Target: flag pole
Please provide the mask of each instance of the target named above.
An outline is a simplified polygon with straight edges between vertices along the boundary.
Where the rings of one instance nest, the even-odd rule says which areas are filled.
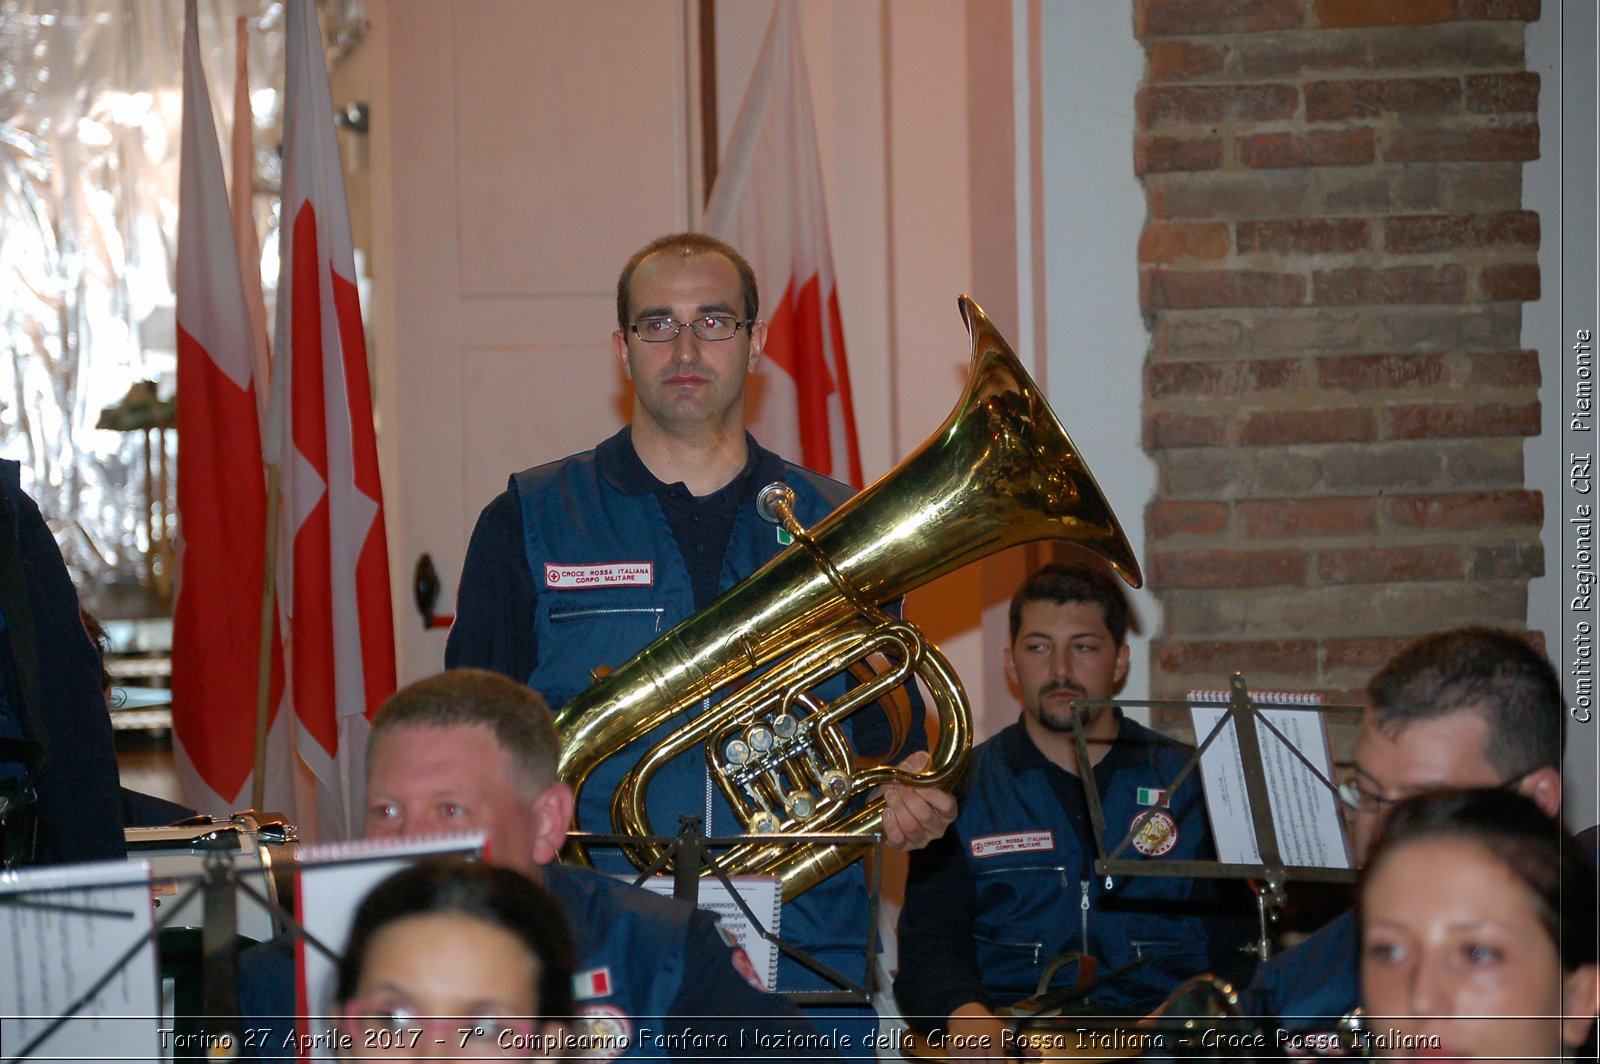
[[[249,94],[248,59],[249,37],[246,16],[240,15],[235,20],[235,59],[234,124],[231,141],[233,167],[231,201],[241,276],[245,282],[246,301],[251,321],[251,336],[259,413],[265,419],[270,366],[259,267],[260,254],[253,213],[254,175],[253,144],[253,118]],[[279,516],[279,479],[276,461],[265,462],[267,503],[261,602],[251,808],[260,812],[265,804],[266,764],[276,628],[276,565]]]
[[[262,585],[254,759],[252,778],[251,808],[261,812],[264,803],[272,666],[273,635],[276,624],[276,604],[275,600],[277,547],[279,518],[279,477],[277,464],[268,464],[266,468],[267,502],[267,526]]]
[[[703,182],[702,210],[709,198],[717,176],[719,154],[716,63],[715,0],[698,0],[699,85]]]

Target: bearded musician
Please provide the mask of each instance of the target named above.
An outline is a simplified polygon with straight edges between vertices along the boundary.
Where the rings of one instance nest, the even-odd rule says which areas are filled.
[[[1104,807],[1108,834],[1122,836],[1142,814],[1150,813],[1131,843],[1138,859],[1215,860],[1200,783],[1192,776],[1174,793],[1169,786],[1189,758],[1189,749],[1122,716],[1115,707],[1077,708],[1075,700],[1108,700],[1127,676],[1129,605],[1117,580],[1101,567],[1088,564],[1050,565],[1034,573],[1015,594],[1010,607],[1010,644],[1004,652],[1006,676],[1021,691],[1022,718],[977,748],[960,787],[958,820],[944,838],[913,854],[899,930],[899,972],[893,990],[913,1029],[946,1031],[972,1056],[1003,1056],[1008,1045],[994,1010],[1046,989],[1085,987],[1084,1004],[1103,1012],[1136,1015],[1150,1011],[1187,978],[1208,971],[1239,980],[1252,963],[1240,947],[1250,937],[1247,897],[1212,879],[1122,876],[1109,887],[1092,869],[1096,851],[1073,726],[1073,715],[1081,713],[1092,774]]]

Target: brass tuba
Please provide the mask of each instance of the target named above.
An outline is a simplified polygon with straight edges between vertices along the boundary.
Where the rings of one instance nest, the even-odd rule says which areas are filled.
[[[1072,441],[1007,343],[976,304],[964,295],[958,303],[971,337],[972,367],[964,396],[939,431],[899,465],[808,531],[795,522],[782,484],[762,490],[762,513],[785,526],[796,542],[701,611],[662,636],[558,711],[555,722],[564,740],[558,775],[578,792],[597,765],[681,712],[731,685],[743,684],[640,757],[612,799],[613,827],[618,835],[653,835],[644,802],[654,772],[684,752],[703,746],[711,775],[752,836],[799,832],[870,836],[882,830],[882,800],[851,810],[851,799],[889,782],[949,788],[955,784],[970,745],[970,711],[961,683],[944,657],[913,626],[886,613],[882,607],[931,580],[1012,545],[1048,538],[1071,540],[1099,554],[1134,588],[1141,584],[1140,568],[1112,512]],[[915,674],[929,691],[941,724],[928,768],[911,774],[886,763],[862,764],[840,725],[847,715],[892,693]],[[825,845],[742,843],[718,858],[727,874],[777,875],[788,899],[847,866],[871,844]],[[830,702],[812,688],[846,669],[858,672],[870,658],[872,677]],[[662,857],[661,845],[630,842],[629,857],[642,868]]]

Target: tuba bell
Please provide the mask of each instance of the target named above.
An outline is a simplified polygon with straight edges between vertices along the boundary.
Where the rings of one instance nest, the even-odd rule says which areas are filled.
[[[1100,555],[1134,588],[1142,583],[1138,562],[1089,469],[1012,350],[976,303],[962,295],[958,305],[971,337],[972,365],[964,396],[941,428],[904,461],[808,531],[794,519],[782,484],[761,492],[761,512],[786,528],[796,541],[745,580],[639,652],[556,712],[563,743],[558,775],[578,793],[598,764],[682,712],[728,688],[731,692],[639,757],[612,799],[616,835],[653,836],[645,805],[651,779],[665,764],[697,747],[703,748],[711,775],[751,836],[798,832],[870,836],[882,831],[882,800],[852,809],[852,799],[888,782],[949,788],[956,782],[970,746],[971,714],[961,683],[948,662],[915,627],[885,612],[884,606],[936,578],[1005,548],[1040,539],[1070,540]],[[937,741],[927,768],[914,774],[858,756],[841,725],[846,716],[891,695],[914,675],[921,679],[939,716]],[[867,838],[848,844],[741,843],[718,857],[724,873],[778,876],[788,899],[847,866],[872,844]],[[868,677],[839,698],[825,699],[815,687],[846,670]],[[627,856],[643,869],[662,858],[663,845],[630,840]],[[580,842],[573,855],[588,862]]]

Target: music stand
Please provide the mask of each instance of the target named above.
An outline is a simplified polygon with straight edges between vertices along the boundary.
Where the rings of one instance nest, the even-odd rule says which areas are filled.
[[[205,1057],[237,1056],[241,1043],[236,987],[231,966],[224,971],[218,959],[225,956],[230,962],[234,935],[234,885],[254,894],[254,887],[237,877],[231,858],[214,854],[206,856],[203,871],[170,878],[182,885],[166,909],[70,1003],[14,1051],[9,1045],[0,1057],[7,1064],[16,1064],[26,1059],[94,1001],[174,921],[190,898],[202,898],[209,924],[203,932],[202,963],[207,981],[201,988],[202,1010],[193,1029],[186,1032],[185,1043],[206,1047]],[[90,885],[74,883],[33,889],[21,894],[0,896],[0,909],[10,906],[123,917],[115,908],[56,903],[44,899],[51,895],[139,885],[146,897],[141,907],[147,911],[152,876],[147,865],[129,861],[127,874]],[[275,904],[258,894],[264,904]],[[187,1055],[173,1049],[175,1057]],[[217,926],[208,926],[213,917]]]
[[[1081,773],[1097,854],[1095,873],[1111,878],[1117,875],[1254,880],[1261,934],[1257,952],[1263,961],[1270,955],[1269,910],[1284,905],[1283,885],[1293,880],[1349,883],[1355,880],[1355,869],[1287,864],[1283,858],[1271,804],[1262,754],[1260,728],[1266,728],[1314,777],[1318,783],[1337,796],[1338,785],[1311,763],[1262,710],[1312,712],[1337,716],[1359,715],[1360,705],[1315,704],[1298,700],[1258,700],[1252,696],[1242,672],[1231,675],[1226,709],[1155,804],[1135,818],[1126,835],[1112,849],[1106,846],[1104,810],[1091,771]],[[1155,813],[1168,807],[1171,795],[1190,776],[1231,720],[1235,728],[1259,863],[1183,860],[1129,860],[1121,856]],[[1077,702],[1080,708],[1164,707],[1190,709],[1196,703],[1186,700],[1105,700]],[[1091,765],[1082,719],[1075,713],[1072,720],[1080,765]]]
[[[645,842],[664,846],[660,856],[633,876],[632,883],[642,887],[673,861],[674,898],[698,906],[702,868],[725,889],[753,930],[781,953],[840,989],[776,991],[799,1006],[868,1006],[878,989],[875,962],[883,856],[883,835],[795,832],[767,835],[702,836],[700,817],[680,816],[680,832],[674,836],[605,835],[574,831],[568,836],[584,847],[594,844],[625,849],[629,844]],[[717,851],[739,844],[794,846],[807,844],[828,845],[859,844],[865,840],[872,843],[869,871],[869,900],[867,932],[862,947],[866,981],[858,982],[818,960],[814,955],[772,931],[752,909],[718,861]]]

